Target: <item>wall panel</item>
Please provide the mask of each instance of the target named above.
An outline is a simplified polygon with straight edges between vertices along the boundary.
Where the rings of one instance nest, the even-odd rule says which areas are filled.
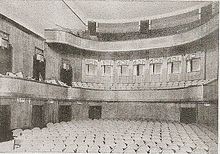
[[[156,120],[180,121],[180,115],[179,104],[173,103],[165,103],[167,104],[161,103],[146,103],[134,102],[130,102],[124,103],[116,102],[114,103],[103,103],[102,106],[103,107],[102,114],[102,119],[115,119],[128,120],[126,119],[135,120],[147,119]]]
[[[13,101],[13,104],[11,104],[11,129],[22,128],[29,128],[33,125],[31,123],[32,109],[32,105],[31,105],[29,100],[24,100],[26,101],[22,102]]]
[[[79,119],[84,119],[84,120],[89,118],[88,111],[89,113],[89,107],[87,103],[77,102],[75,102],[71,105],[72,109],[72,119],[81,120]]]
[[[45,122],[47,123],[51,122],[54,123],[58,122],[58,101],[47,101],[49,102],[45,102],[44,106],[45,114],[44,112],[45,116]]]

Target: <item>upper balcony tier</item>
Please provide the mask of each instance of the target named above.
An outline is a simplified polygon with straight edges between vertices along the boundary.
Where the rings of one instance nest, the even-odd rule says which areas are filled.
[[[199,25],[197,24],[186,30],[179,32],[173,31],[175,32],[166,36],[153,36],[154,34],[156,35],[159,33],[155,32],[152,36],[154,37],[152,38],[144,38],[146,37],[139,38],[135,40],[117,41],[111,42],[112,41],[104,42],[106,41],[92,40],[86,39],[78,36],[70,32],[65,31],[56,29],[46,29],[45,32],[45,36],[48,43],[57,43],[69,45],[75,47],[82,49],[93,51],[102,52],[111,52],[126,51],[145,50],[149,49],[169,47],[176,46],[192,42],[202,38],[218,29],[219,20],[219,16],[220,15],[216,14],[209,18],[204,22],[199,22]],[[162,33],[164,33],[163,31],[162,29]]]

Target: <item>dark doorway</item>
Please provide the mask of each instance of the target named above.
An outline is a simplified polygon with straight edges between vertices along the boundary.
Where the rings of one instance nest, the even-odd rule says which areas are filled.
[[[32,110],[32,126],[35,127],[39,127],[41,128],[45,126],[44,113],[43,105],[33,105]]]
[[[93,36],[96,35],[96,22],[90,21],[88,21],[88,28],[89,34]]]
[[[149,30],[149,20],[145,20],[147,21],[140,21],[140,33],[146,34]]]
[[[63,105],[59,106],[59,122],[63,121],[68,122],[66,121],[71,121],[72,111],[71,106],[69,105]]]
[[[183,123],[196,123],[196,108],[181,108],[180,118],[180,122]]]
[[[101,119],[102,107],[100,106],[90,106],[89,109],[89,119]]]
[[[0,105],[0,142],[6,141],[11,139],[12,138],[12,134],[10,130],[11,113],[10,109],[10,105]]]
[[[1,48],[0,46],[0,54],[1,52],[0,61],[0,74],[6,74],[8,72],[12,72],[12,53],[11,48]]]
[[[45,75],[46,61],[43,55],[41,54],[35,54],[33,58],[33,78],[36,80],[45,80]]]

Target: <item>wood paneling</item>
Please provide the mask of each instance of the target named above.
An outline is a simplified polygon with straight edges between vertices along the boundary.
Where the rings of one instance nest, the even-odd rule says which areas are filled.
[[[32,105],[31,105],[29,100],[27,99],[26,98],[24,102],[18,102],[16,101],[12,103],[14,104],[11,104],[11,129],[22,128],[28,128],[32,127],[31,118],[32,120]]]
[[[83,119],[84,119],[84,120],[89,118],[89,106],[88,104],[84,102],[85,103],[81,102],[74,102],[72,105],[72,119],[77,119],[75,120]]]
[[[165,103],[167,104],[161,103],[142,103],[138,102],[122,103],[107,103],[103,102],[102,105],[103,109],[102,114],[102,118],[105,119],[120,119],[127,120],[125,119],[136,120],[146,119],[157,120],[162,120],[179,121],[180,112],[179,109],[179,104],[173,103]]]
[[[37,98],[56,99],[63,99],[67,98],[67,88],[62,86],[54,85],[46,83],[29,80],[15,78],[11,78],[7,77],[7,78],[0,77],[0,81],[1,85],[0,90],[1,96],[10,96],[29,97]]]
[[[215,104],[211,104],[208,106],[203,104],[199,104],[198,107],[198,123],[200,123],[206,125],[215,129],[216,130],[218,130],[218,105],[216,101]]]
[[[44,104],[45,114],[45,123],[49,123],[50,122],[54,123],[58,122],[58,108],[59,106],[57,101],[49,101]]]
[[[180,89],[159,90],[143,90],[123,91],[124,90],[119,91],[115,91],[95,90],[86,90],[88,89],[75,90],[78,88],[69,88],[68,91],[68,98],[71,99],[77,100],[98,101],[115,101],[115,102],[119,101],[123,101],[127,102],[132,101],[138,102],[139,101],[143,101],[147,102],[148,101],[157,102],[182,101],[187,101],[185,100],[192,101],[202,101],[203,99],[203,89],[200,85],[199,87],[192,87]]]

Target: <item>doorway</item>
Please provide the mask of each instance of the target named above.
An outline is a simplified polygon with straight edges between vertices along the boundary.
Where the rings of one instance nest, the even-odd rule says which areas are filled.
[[[10,105],[0,105],[0,142],[7,141],[11,139],[12,138],[12,134],[10,129],[11,117],[11,110]]]
[[[0,61],[0,74],[6,74],[8,72],[12,72],[12,52],[11,48],[4,48],[4,49],[0,47],[0,54],[1,52]]]
[[[196,123],[196,108],[181,108],[180,118],[180,122],[183,123],[188,123],[186,124],[191,123]]]
[[[89,106],[89,119],[101,119],[102,107],[100,106]]]
[[[38,127],[43,128],[45,125],[44,112],[43,105],[33,105],[32,110],[32,126],[34,127]]]
[[[66,122],[71,121],[72,112],[71,105],[60,105],[59,108],[59,117],[58,115],[59,119],[59,122],[65,121]]]

